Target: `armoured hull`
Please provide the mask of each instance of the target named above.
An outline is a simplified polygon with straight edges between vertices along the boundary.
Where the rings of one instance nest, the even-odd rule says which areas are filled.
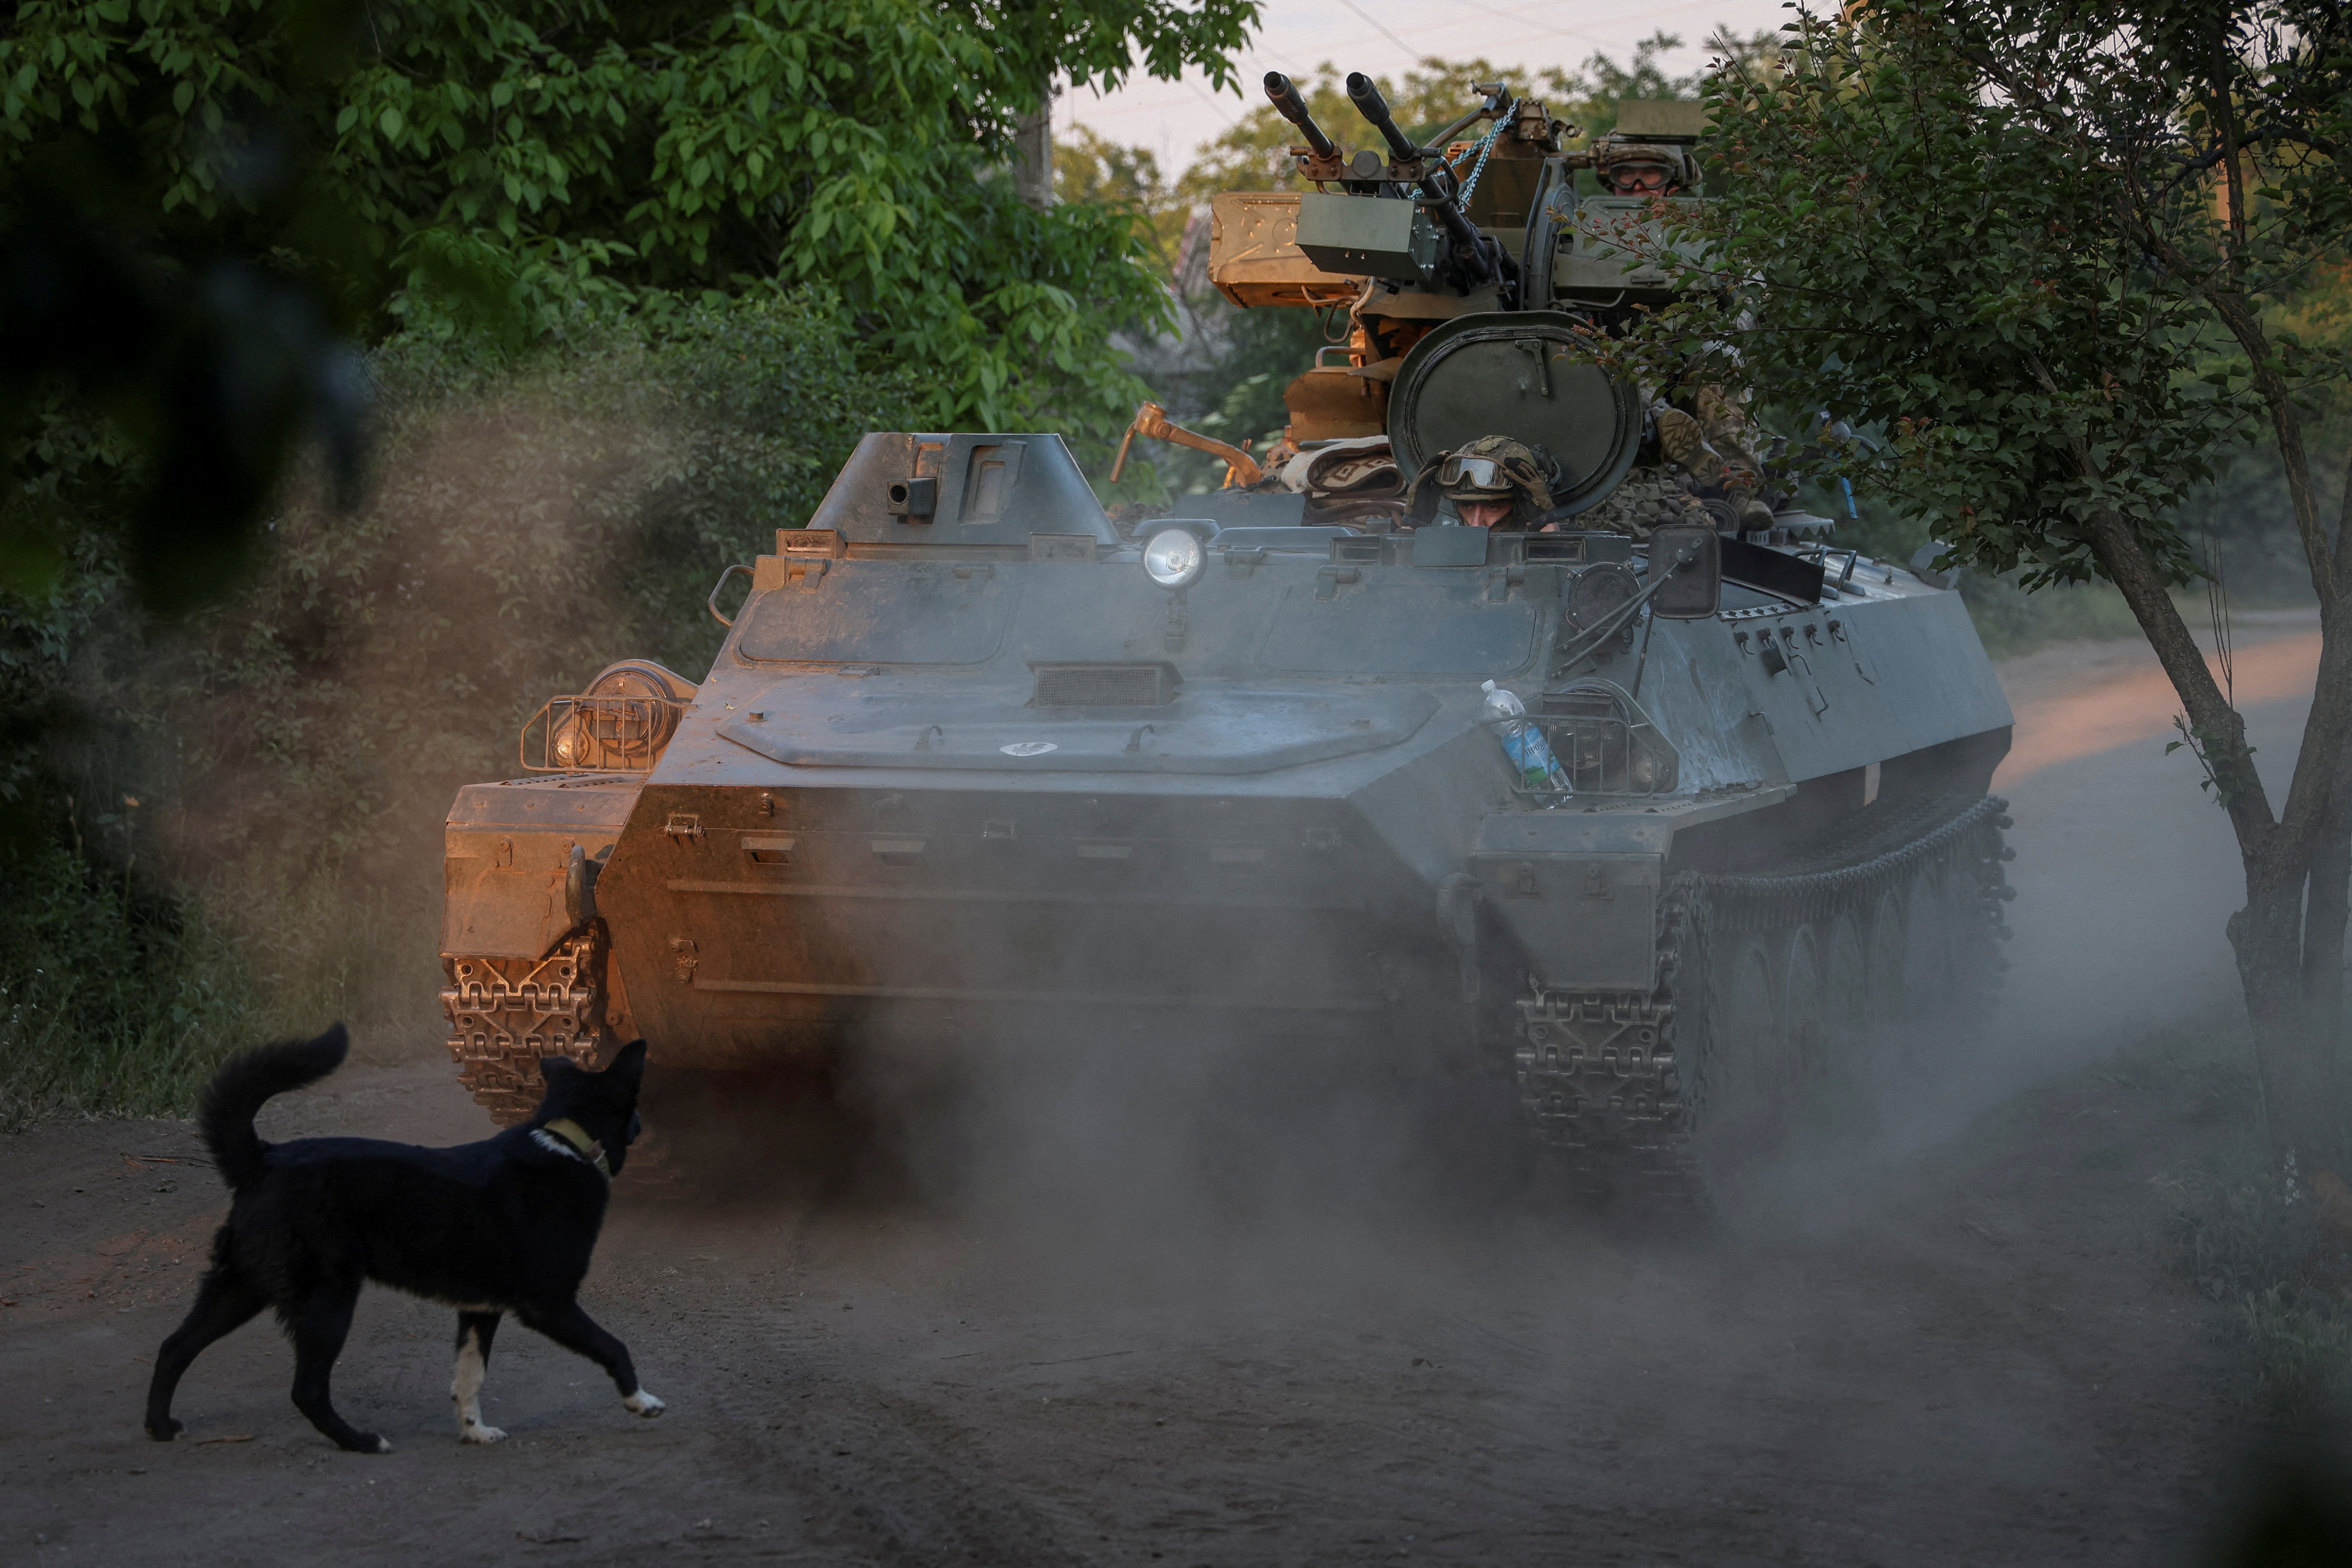
[[[659,1065],[726,1070],[814,1052],[957,1052],[1053,1028],[1102,1044],[1215,1034],[1443,1072],[1468,1066],[1580,1177],[1688,1193],[1701,1154],[1774,1140],[1816,1086],[1885,1067],[1871,1050],[1967,1015],[1997,967],[2005,819],[1987,791],[2011,716],[1958,596],[1901,569],[1828,547],[1832,521],[1787,508],[1780,487],[1821,457],[1759,441],[1733,389],[1690,379],[1644,394],[1600,351],[1674,296],[1683,246],[1664,215],[1694,210],[1700,105],[1627,102],[1612,136],[1573,150],[1574,129],[1502,85],[1424,145],[1403,134],[1370,78],[1350,76],[1349,96],[1386,150],[1339,148],[1278,72],[1265,90],[1307,141],[1297,162],[1313,194],[1229,193],[1213,213],[1210,277],[1237,307],[1349,307],[1346,362],[1303,368],[1282,438],[1255,457],[1140,409],[1128,437],[1179,441],[1224,460],[1228,488],[1173,515],[1114,525],[1056,437],[982,434],[867,436],[814,517],[758,561],[721,653],[699,688],[651,666],[618,666],[537,720],[539,777],[465,790],[450,817],[446,957],[453,1049],[478,1099],[506,1119],[529,1112],[539,1056],[645,1035]],[[1529,533],[1448,524],[1502,518]]]
[[[1533,1124],[1603,1164],[1643,1112],[1686,1133],[1696,1063],[1657,1016],[1648,1042],[1610,1035],[1608,1063],[1668,1100],[1559,1121],[1575,1083],[1544,1078],[1538,1040],[1564,1038],[1564,1008],[1656,1006],[1696,950],[1683,930],[1697,886],[1841,872],[1925,839],[1973,808],[2007,744],[2010,711],[1957,596],[1895,567],[1847,556],[1808,576],[1792,552],[1747,563],[1704,619],[1633,619],[1596,643],[1594,588],[1638,580],[1643,551],[1621,536],[1437,530],[1379,538],[1339,529],[1197,529],[1206,559],[1196,581],[1163,588],[1105,518],[1054,437],[871,437],[815,518],[761,561],[716,664],[638,766],[558,772],[464,790],[450,817],[447,951],[456,1050],[478,1096],[502,1115],[526,1109],[533,1057],[642,1034],[670,1067],[729,1068],[882,1042],[949,1054],[984,1034],[1044,1029],[1219,1031],[1268,1040],[1359,1039],[1514,1072]],[[1578,787],[1530,794],[1481,714],[1486,679],[1520,693]],[[1997,923],[1997,832],[1937,884],[1968,945]],[[921,478],[944,498],[928,522],[889,510]],[[1787,988],[1788,953],[1766,956],[1765,1006]],[[1016,479],[991,495],[978,465],[1012,461]]]

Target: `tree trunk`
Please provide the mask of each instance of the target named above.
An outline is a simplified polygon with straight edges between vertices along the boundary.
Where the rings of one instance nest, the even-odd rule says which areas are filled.
[[[2326,825],[2291,833],[2273,816],[2246,741],[2242,717],[2231,707],[2149,559],[2122,516],[2102,510],[2089,524],[2088,541],[2110,579],[2118,586],[2180,697],[2238,840],[2246,879],[2246,905],[2228,921],[2228,933],[2240,972],[2262,1089],[2267,1137],[2276,1163],[2303,1176],[2343,1168],[2336,1097],[2335,1042],[2323,974],[2340,983],[2344,933],[2345,862],[2340,855],[2352,790],[2343,786],[2341,731],[2327,721],[2347,696],[2335,647],[2324,650],[2306,749],[2316,742],[2337,758]],[[2314,782],[2297,769],[2307,799]]]
[[[2230,816],[2251,880],[2259,858],[2271,850],[2279,827],[2245,736],[2243,719],[2230,703],[2153,563],[2124,517],[2103,507],[2091,517],[2086,535],[2093,552],[2124,597],[2179,698],[2222,806]],[[2077,457],[2088,477],[2095,477],[2085,455]]]
[[[2321,1033],[2305,989],[2306,934],[2305,907],[2305,876],[2250,865],[2248,903],[2228,921],[2228,933],[2238,963],[2262,1089],[2268,1140],[2276,1163],[2306,1178],[2321,1171],[2340,1169],[2332,1040]]]
[[[2336,1116],[2336,1135],[2340,1148],[2346,1133],[2343,1120],[2346,1084],[2345,977],[2347,918],[2352,918],[2352,746],[2339,766],[2337,789],[2312,864],[2304,920],[2303,992],[2309,1026],[2327,1072]]]
[[[1023,202],[1041,211],[1054,205],[1053,148],[1051,110],[1054,89],[1050,76],[1041,84],[1039,106],[1033,114],[1024,114],[1016,122],[1014,140],[1016,188]]]

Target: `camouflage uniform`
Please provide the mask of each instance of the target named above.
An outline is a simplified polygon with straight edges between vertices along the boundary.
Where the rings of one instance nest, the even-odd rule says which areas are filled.
[[[1699,503],[1677,477],[1638,469],[1601,501],[1562,525],[1579,530],[1623,533],[1639,540],[1647,538],[1653,527],[1663,521],[1690,521],[1699,515]]]
[[[1692,408],[1687,411],[1661,400],[1653,405],[1652,419],[1661,459],[1687,477],[1695,495],[1721,500],[1742,529],[1766,529],[1772,525],[1771,509],[1758,498],[1764,483],[1763,465],[1754,451],[1754,426],[1744,410],[1717,383],[1701,383],[1691,393]]]

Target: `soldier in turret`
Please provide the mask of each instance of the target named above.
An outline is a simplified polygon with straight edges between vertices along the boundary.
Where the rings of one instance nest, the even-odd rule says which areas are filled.
[[[1763,466],[1755,453],[1755,427],[1743,408],[1716,383],[1687,383],[1663,395],[1645,390],[1652,435],[1660,458],[1685,478],[1691,492],[1703,499],[1719,500],[1742,530],[1771,527],[1771,510],[1758,498],[1764,483]],[[1594,144],[1589,158],[1596,177],[1609,195],[1669,198],[1695,189],[1699,176],[1692,153],[1683,146],[1633,141],[1613,132]]]
[[[1439,455],[1424,467],[1407,493],[1407,521],[1423,524],[1446,522],[1446,509],[1461,525],[1511,531],[1525,531],[1541,526],[1542,516],[1550,510],[1557,472],[1549,458],[1527,445],[1500,436],[1486,436]]]
[[[1609,194],[1622,195],[1673,195],[1697,183],[1692,155],[1684,147],[1623,140],[1613,133],[1592,147],[1591,163],[1597,179]]]

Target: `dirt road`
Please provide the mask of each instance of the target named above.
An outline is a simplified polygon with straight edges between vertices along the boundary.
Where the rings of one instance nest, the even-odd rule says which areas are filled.
[[[1044,1100],[959,1205],[923,1196],[922,1173],[782,1169],[723,1202],[665,1167],[626,1173],[586,1297],[670,1407],[656,1423],[630,1418],[593,1369],[516,1329],[501,1338],[484,1406],[509,1443],[461,1450],[452,1433],[448,1311],[372,1292],[338,1373],[338,1402],[395,1445],[388,1458],[332,1451],[289,1407],[287,1347],[257,1326],[207,1352],[179,1395],[189,1436],[165,1447],[138,1435],[146,1360],[183,1308],[222,1199],[184,1123],[58,1125],[0,1142],[1,1563],[558,1562],[1121,1563],[2187,1563],[2249,1427],[2235,1368],[2206,1308],[2163,1272],[2151,1245],[2147,1180],[2224,1134],[2175,1081],[2083,1071],[2124,1029],[2227,1000],[2203,960],[2232,889],[2212,877],[2220,820],[2143,715],[2090,751],[2037,726],[2084,733],[2084,690],[2145,706],[2134,662],[2081,649],[2011,670],[2031,767],[2002,786],[2016,803],[2020,933],[2009,1016],[1985,1061],[1887,1121],[1881,1142],[1761,1184],[1711,1237],[1666,1243],[1517,1204],[1380,1152],[1412,1148],[1412,1107],[1332,1104],[1210,1178],[1152,1094]],[[266,1137],[341,1130],[439,1142],[478,1136],[482,1126],[439,1062],[354,1069],[268,1112]],[[2289,677],[2253,714],[2265,763],[2290,760],[2298,689]]]

